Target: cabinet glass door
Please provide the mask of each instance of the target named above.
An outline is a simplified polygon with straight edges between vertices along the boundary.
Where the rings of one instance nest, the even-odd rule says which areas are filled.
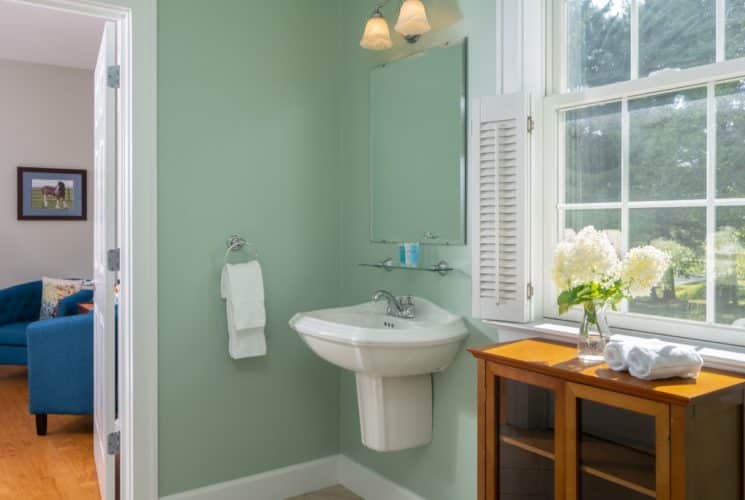
[[[667,405],[630,396],[576,384],[568,384],[566,416],[568,424],[567,441],[567,486],[570,500],[626,500],[669,499],[669,409]]]
[[[557,477],[561,478],[563,470],[556,459],[563,445],[563,427],[557,420],[563,416],[563,408],[558,404],[561,400],[561,384],[555,380],[535,374],[500,366],[495,368],[494,391],[497,417],[492,428],[496,438],[496,449],[494,453],[494,473],[496,481],[495,496],[486,497],[502,500],[552,500],[563,497],[562,487],[557,484]]]

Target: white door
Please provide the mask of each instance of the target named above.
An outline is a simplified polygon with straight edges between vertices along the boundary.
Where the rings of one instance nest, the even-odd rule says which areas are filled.
[[[94,222],[94,271],[95,289],[94,350],[94,455],[102,500],[115,500],[115,467],[114,456],[108,451],[108,436],[115,431],[115,334],[114,289],[116,276],[107,265],[108,252],[116,245],[116,137],[116,115],[117,91],[109,85],[108,68],[116,64],[115,25],[108,22],[104,30],[94,75]]]

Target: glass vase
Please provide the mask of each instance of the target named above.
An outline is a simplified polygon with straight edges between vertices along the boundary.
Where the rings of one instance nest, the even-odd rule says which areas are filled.
[[[578,345],[578,358],[585,363],[597,363],[604,361],[604,350],[609,337],[610,337],[610,331],[607,320],[607,304],[603,303],[589,302],[583,304],[584,310],[583,318],[579,328]]]

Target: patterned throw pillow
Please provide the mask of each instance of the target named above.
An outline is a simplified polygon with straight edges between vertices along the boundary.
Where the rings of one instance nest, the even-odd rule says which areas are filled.
[[[40,319],[50,319],[57,316],[58,303],[62,299],[81,290],[82,281],[78,280],[68,280],[43,277],[41,282],[43,283]]]

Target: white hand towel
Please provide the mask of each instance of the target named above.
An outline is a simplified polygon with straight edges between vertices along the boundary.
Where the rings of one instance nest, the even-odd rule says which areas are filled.
[[[703,365],[703,360],[697,351],[691,347],[673,344],[662,343],[658,345],[636,345],[629,352],[627,360],[629,367],[629,373],[634,377],[645,380],[654,380],[674,377],[689,378],[696,378],[699,374]]]
[[[613,335],[610,339],[604,350],[604,356],[609,368],[615,371],[624,371],[628,370],[628,356],[631,349],[636,345],[651,345],[653,346],[663,344],[659,339],[649,339],[630,337],[619,335]]]
[[[232,313],[230,317],[236,330],[242,330],[261,327],[265,326],[266,320],[265,313],[263,279],[261,268],[257,260],[241,264],[226,264],[223,269],[221,285],[221,296],[232,304]]]
[[[266,355],[266,344],[264,330],[266,319],[264,299],[263,279],[260,264],[256,261],[239,264],[226,264],[223,269],[221,280],[221,295],[226,301],[226,307],[229,341],[229,354],[235,359]]]

